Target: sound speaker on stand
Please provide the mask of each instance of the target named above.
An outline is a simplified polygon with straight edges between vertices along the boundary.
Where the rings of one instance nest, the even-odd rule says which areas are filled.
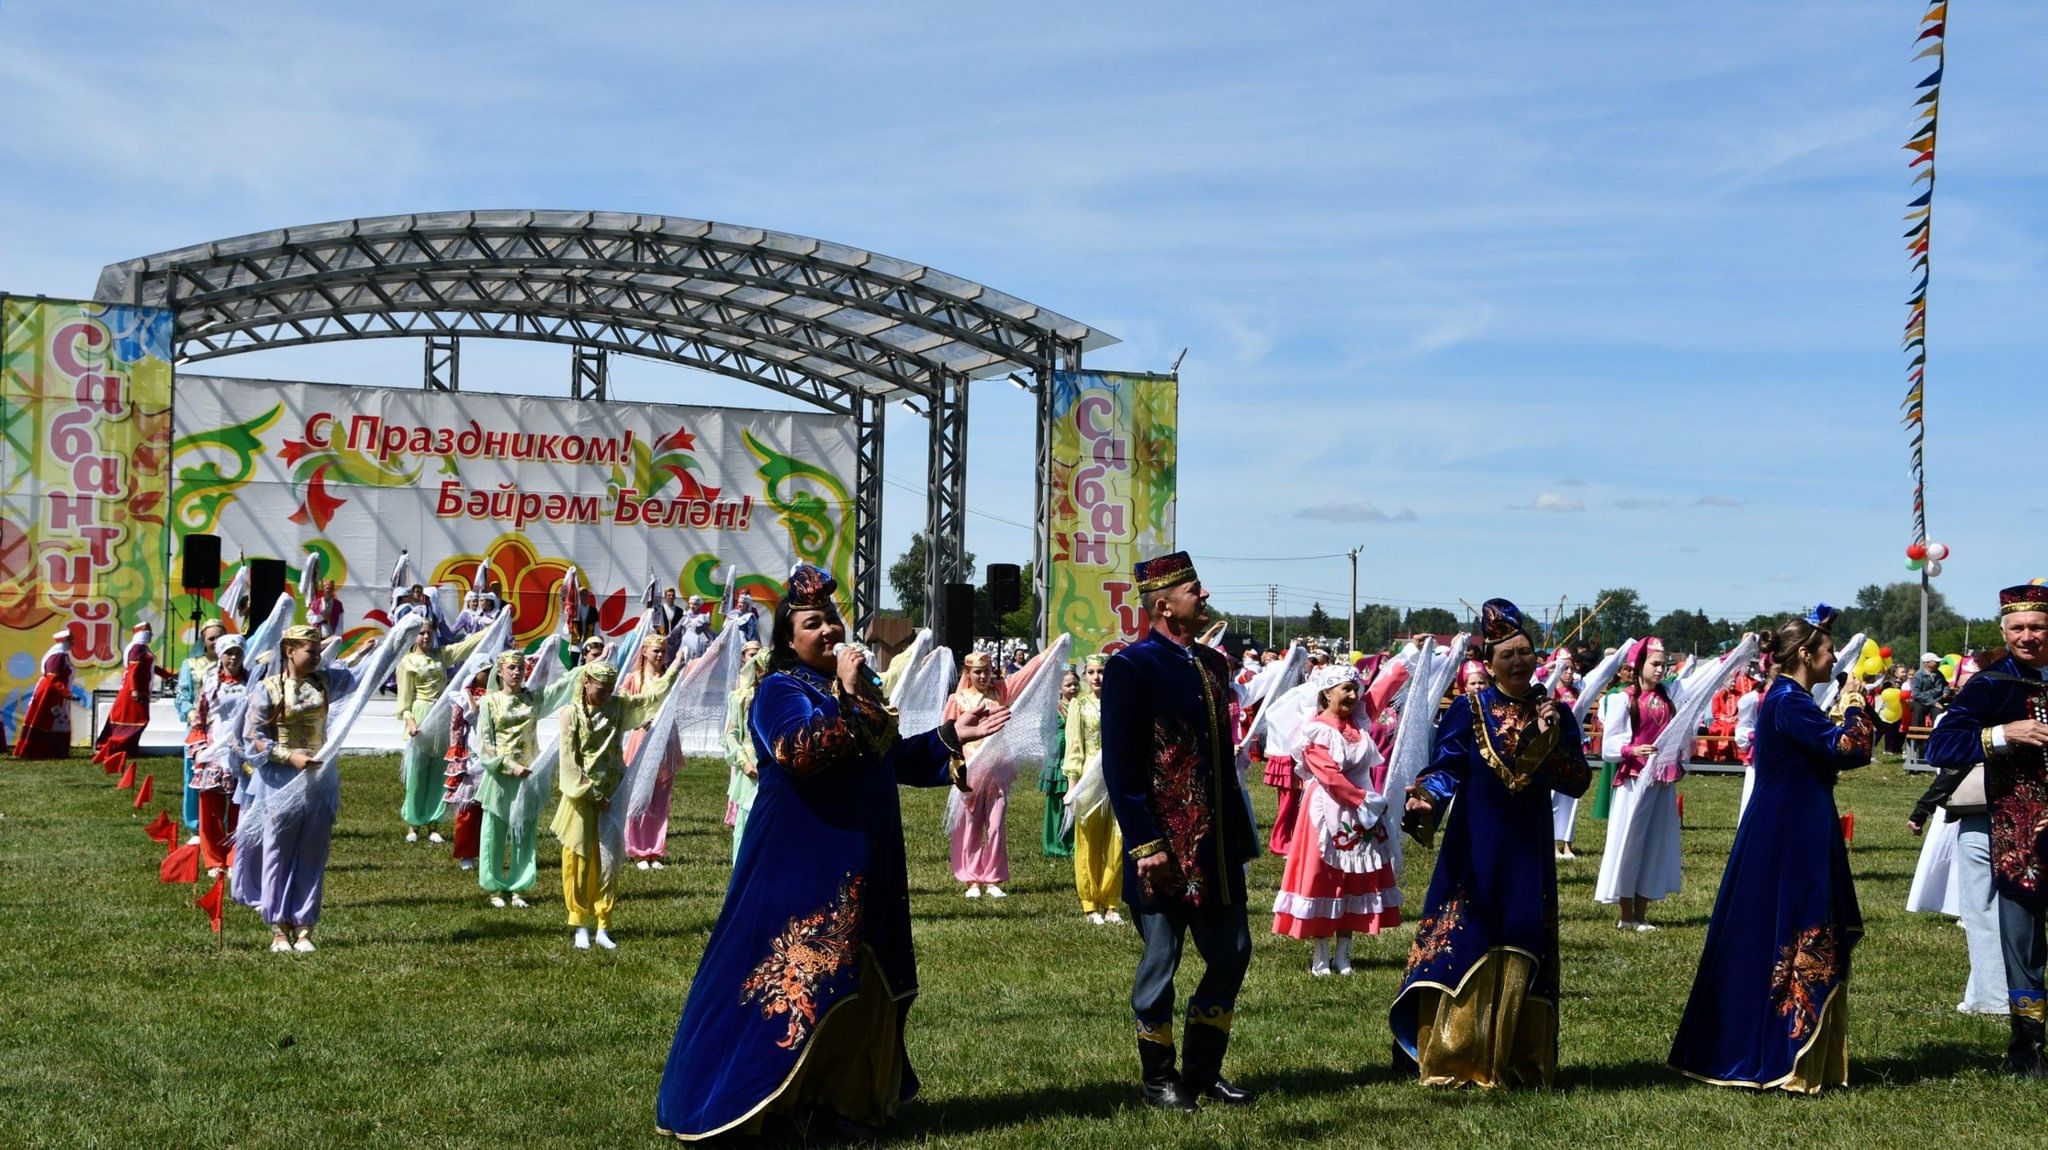
[[[250,579],[249,610],[248,620],[252,627],[267,619],[280,595],[284,594],[287,578],[287,564],[281,559],[260,558],[248,560]]]
[[[975,588],[969,583],[948,583],[943,586],[944,622],[941,643],[953,651],[958,662],[973,650],[975,605]]]
[[[1006,615],[1019,609],[1022,605],[1021,567],[1014,564],[994,563],[987,567],[988,590],[992,611],[997,616]]]
[[[221,540],[218,535],[196,533],[185,536],[181,553],[181,585],[188,594],[195,594],[201,591],[216,591],[220,588]]]

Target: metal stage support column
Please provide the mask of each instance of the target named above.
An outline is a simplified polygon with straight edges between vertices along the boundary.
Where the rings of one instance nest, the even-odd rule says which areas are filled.
[[[927,503],[926,624],[941,636],[945,625],[944,585],[961,580],[964,533],[968,400],[966,376],[947,372],[940,373],[928,420],[929,441]]]
[[[855,397],[854,408],[856,431],[855,518],[855,549],[853,565],[853,598],[854,636],[860,636],[879,607],[882,575],[882,519],[884,484],[885,400],[871,393]]]
[[[576,343],[572,349],[572,372],[570,398],[603,402],[608,399],[608,353],[605,349]]]
[[[453,334],[441,333],[429,333],[425,340],[423,389],[430,391],[453,392],[459,390],[459,338]]]

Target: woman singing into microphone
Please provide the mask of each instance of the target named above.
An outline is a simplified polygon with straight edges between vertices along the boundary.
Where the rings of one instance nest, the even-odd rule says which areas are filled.
[[[863,1137],[887,1122],[919,1086],[905,1053],[903,1027],[917,988],[898,786],[965,786],[963,746],[1001,730],[1009,716],[1002,707],[979,707],[927,734],[904,738],[857,649],[835,650],[845,638],[831,575],[800,563],[774,613],[768,661],[746,720],[759,771],[758,788],[726,897],[685,1003],[657,1099],[657,1130],[686,1141],[759,1128],[766,1113],[811,1110]]]

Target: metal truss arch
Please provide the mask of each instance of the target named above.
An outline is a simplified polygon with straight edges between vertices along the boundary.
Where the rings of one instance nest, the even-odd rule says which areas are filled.
[[[969,380],[1020,372],[1039,378],[1116,339],[1091,327],[1003,292],[907,260],[799,235],[695,219],[630,213],[503,210],[429,213],[363,218],[249,234],[112,264],[103,269],[95,295],[101,301],[166,307],[172,314],[174,354],[180,362],[337,341],[402,337],[424,339],[427,385],[454,389],[459,340],[475,337],[567,344],[591,362],[574,387],[602,397],[602,355],[623,353],[741,380],[857,421],[856,612],[866,616],[878,606],[883,402],[908,396],[920,398],[931,420],[927,530],[935,552],[930,570],[941,578],[958,571],[965,502],[965,428]],[[1045,467],[1045,412],[1040,401],[1038,466]]]

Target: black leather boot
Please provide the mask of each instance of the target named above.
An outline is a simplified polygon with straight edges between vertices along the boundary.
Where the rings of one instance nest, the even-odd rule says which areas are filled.
[[[1200,1024],[1189,1024],[1185,1031],[1186,1050],[1182,1082],[1190,1096],[1230,1105],[1249,1105],[1257,1098],[1253,1092],[1236,1086],[1221,1075],[1221,1066],[1229,1041],[1229,1032],[1219,1027]]]
[[[2044,1060],[2044,1023],[2025,1015],[2013,1014],[2011,1018],[2011,1036],[2003,1067],[2008,1073],[2034,1079],[2048,1079],[2048,1060]]]
[[[1185,1089],[1175,1066],[1175,1049],[1173,1045],[1154,1041],[1141,1037],[1138,1042],[1143,1083],[1143,1100],[1150,1106],[1168,1110],[1192,1111],[1197,1108],[1193,1097]]]

